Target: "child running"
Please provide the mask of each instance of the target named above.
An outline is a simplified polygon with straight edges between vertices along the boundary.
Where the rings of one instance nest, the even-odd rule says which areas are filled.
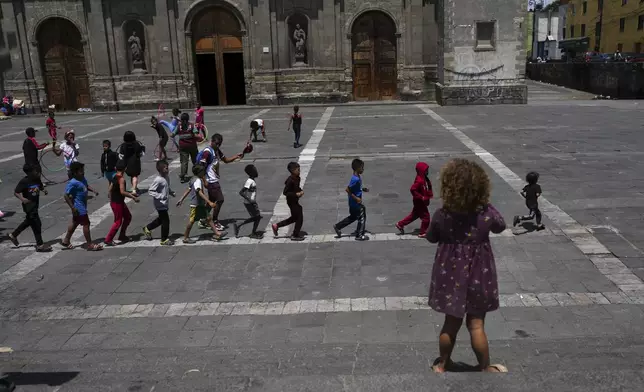
[[[495,262],[489,238],[489,233],[501,233],[506,227],[503,217],[489,202],[490,192],[490,181],[485,171],[477,163],[463,159],[453,159],[442,168],[440,178],[443,206],[434,213],[426,238],[429,242],[438,244],[432,271],[429,294],[429,306],[436,311],[445,314],[445,320],[439,336],[440,357],[435,360],[432,370],[439,373],[449,371],[453,365],[451,355],[456,341],[456,337],[464,318],[471,337],[471,345],[478,361],[478,370],[489,372],[508,372],[504,365],[490,365],[489,350],[484,324],[486,313],[499,308],[499,295]]]
[[[259,119],[254,119],[256,120],[251,121],[250,126],[251,131],[250,132],[249,139],[252,139],[253,142],[258,142],[257,135],[258,137],[258,131],[261,132],[262,136],[262,142],[266,142],[267,141],[265,133],[265,125],[263,120]]]
[[[300,141],[301,132],[302,116],[299,112],[299,106],[295,105],[293,109],[294,113],[290,117],[288,131],[290,131],[292,125],[295,137],[293,148],[297,148],[301,146]]]
[[[113,178],[116,173],[116,164],[119,159],[118,153],[111,150],[111,142],[108,140],[104,140],[102,144],[103,144],[103,151],[100,164],[101,170],[101,176],[108,180],[108,191]]]
[[[156,163],[156,167],[158,174],[149,188],[148,193],[153,199],[154,206],[157,212],[158,217],[146,226],[143,227],[143,233],[147,240],[152,240],[152,231],[161,226],[161,240],[160,244],[164,246],[173,246],[175,242],[169,239],[170,220],[169,219],[169,196],[175,196],[175,193],[170,189],[169,170],[169,164],[165,161],[161,160]]]
[[[527,184],[521,192],[522,197],[524,197],[526,202],[526,206],[529,210],[529,215],[523,216],[515,216],[513,222],[513,226],[515,226],[521,222],[531,220],[536,218],[537,228],[538,231],[546,229],[542,222],[542,215],[539,209],[538,200],[542,193],[541,186],[538,184],[539,174],[533,171],[527,174],[526,178]]]
[[[400,234],[404,234],[404,227],[419,218],[421,219],[421,229],[417,237],[424,238],[430,223],[430,216],[428,208],[431,198],[433,198],[432,184],[428,177],[429,169],[429,165],[423,161],[416,164],[416,177],[410,189],[412,196],[413,208],[410,214],[400,221],[396,223],[395,227],[399,230]]]
[[[163,120],[159,120],[158,122],[162,125],[166,127],[172,136],[173,137],[175,136],[178,126],[180,122],[180,117],[181,113],[179,109],[177,108],[173,108],[172,111],[171,121],[170,122]]]
[[[189,182],[189,177],[187,177],[189,162],[192,162],[194,171],[194,167],[198,153],[197,132],[193,125],[189,121],[189,113],[181,113],[181,120],[176,133],[179,138],[180,170],[180,179],[181,183]]]
[[[124,172],[126,169],[126,163],[120,159],[116,165],[116,172],[110,184],[109,190],[110,206],[114,215],[114,222],[105,238],[104,244],[111,247],[115,245],[114,238],[120,227],[120,233],[119,240],[121,244],[129,242],[126,232],[128,227],[131,222],[132,216],[125,202],[125,198],[131,198],[137,203],[140,201],[136,195],[126,191],[126,183],[124,177]]]
[[[158,161],[163,160],[167,160],[168,158],[166,150],[166,146],[169,139],[168,134],[164,126],[160,123],[156,117],[152,116],[150,122],[151,122],[151,126],[156,132],[159,139],[158,141],[159,155],[154,158]]]
[[[206,173],[204,166],[198,164],[193,166],[193,173],[194,177],[191,181],[190,188],[186,190],[181,198],[177,203],[177,206],[181,206],[185,198],[190,194],[191,198],[189,221],[184,234],[183,243],[188,244],[193,244],[197,241],[189,237],[192,227],[197,220],[205,219],[215,235],[211,238],[215,241],[221,240],[226,236],[227,232],[217,230],[214,223],[208,207],[212,208],[216,208],[216,203],[209,200],[204,190],[204,185],[206,181],[205,177]]]
[[[334,225],[334,230],[338,238],[342,236],[341,231],[343,228],[356,221],[358,222],[355,234],[355,240],[360,241],[370,240],[365,234],[366,226],[366,210],[362,198],[363,192],[369,192],[368,188],[363,188],[361,175],[364,171],[364,162],[359,159],[353,159],[352,166],[353,174],[346,189],[348,195],[349,209],[350,215],[341,221]]]
[[[87,203],[88,191],[93,192],[97,197],[99,193],[88,185],[84,171],[84,164],[77,162],[72,162],[70,166],[71,179],[67,184],[65,191],[64,199],[70,208],[72,213],[72,218],[65,237],[61,243],[64,249],[74,249],[70,241],[73,234],[80,224],[83,228],[83,233],[87,243],[87,251],[99,251],[103,249],[101,245],[92,243],[90,228],[90,222],[87,209]]]
[[[65,167],[67,168],[68,179],[72,180],[73,176],[71,169],[71,164],[78,161],[78,157],[80,152],[80,147],[75,141],[75,134],[74,130],[66,130],[64,137],[66,141],[59,146],[61,147],[57,147],[55,140],[52,146],[52,151],[55,155],[59,156],[63,155]]]
[[[17,185],[14,191],[15,196],[21,201],[23,210],[26,214],[25,219],[8,237],[16,247],[19,246],[18,236],[27,228],[31,226],[36,242],[36,251],[41,252],[49,252],[52,248],[44,243],[42,237],[42,224],[39,215],[39,201],[40,193],[48,194],[40,178],[41,175],[39,166],[25,164],[23,170],[26,175]]]
[[[54,111],[49,110],[51,111],[48,112],[48,116],[46,120],[46,126],[48,130],[50,136],[53,142],[57,142],[57,130],[61,128],[56,124]]]
[[[264,236],[257,232],[259,224],[262,218],[256,199],[257,187],[255,179],[258,177],[258,172],[256,167],[252,164],[245,167],[245,172],[249,177],[246,181],[243,187],[239,192],[240,196],[244,199],[244,205],[250,216],[249,218],[245,220],[240,224],[234,223],[234,227],[235,237],[238,237],[240,228],[244,225],[252,222],[253,226],[252,231],[249,237],[255,239],[260,239]]]
[[[195,114],[195,126],[198,130],[202,129],[205,123],[205,112],[201,105],[202,104],[198,102],[196,105]]]
[[[145,154],[145,147],[141,142],[136,139],[136,135],[131,131],[125,131],[123,138],[123,143],[116,149],[119,155],[119,159],[124,161],[126,165],[125,173],[130,177],[131,183],[130,193],[138,195],[138,178],[141,173],[141,159]]]
[[[40,167],[39,156],[38,152],[46,148],[49,144],[48,142],[41,144],[38,143],[35,138],[37,131],[32,127],[27,127],[25,132],[27,136],[23,143],[23,155],[25,160],[25,164],[28,165]]]
[[[271,226],[274,236],[278,237],[278,229],[291,224],[295,224],[291,237],[291,241],[303,241],[304,237],[301,233],[301,228],[303,224],[303,212],[299,200],[304,194],[304,193],[300,186],[300,165],[296,162],[290,162],[287,167],[290,174],[288,178],[286,179],[283,193],[286,198],[287,204],[290,210],[291,216],[288,218]]]

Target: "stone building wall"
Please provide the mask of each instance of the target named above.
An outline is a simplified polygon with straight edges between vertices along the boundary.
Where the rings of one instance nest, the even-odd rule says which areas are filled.
[[[521,31],[516,25],[520,12],[520,0],[503,0],[513,6],[502,12],[497,5],[455,8],[454,0],[380,0],[368,2],[357,0],[0,0],[0,20],[2,24],[0,44],[0,80],[4,92],[25,100],[29,106],[44,110],[49,104],[48,94],[51,75],[43,70],[43,44],[39,35],[50,18],[60,18],[71,23],[80,35],[85,66],[89,106],[95,109],[155,108],[159,105],[190,107],[203,97],[204,89],[228,93],[227,86],[217,88],[218,79],[199,71],[195,43],[199,37],[194,36],[199,19],[215,7],[225,10],[239,26],[240,54],[243,64],[243,81],[239,88],[247,104],[327,102],[343,102],[359,99],[435,100],[438,85],[443,97],[449,97],[451,85],[466,86],[459,73],[469,63],[487,71],[501,63],[501,68],[494,70],[496,85],[520,87],[519,79],[523,77],[517,59],[522,58]],[[394,26],[388,39],[395,49],[395,57],[387,75],[393,81],[388,87],[376,76],[366,90],[373,92],[359,98],[354,93],[354,51],[356,44],[353,28],[375,13],[382,16]],[[449,27],[455,25],[472,24],[481,14],[498,20],[498,39],[494,52],[483,53],[472,50],[472,30]],[[295,61],[294,22],[304,25],[306,56],[305,64]],[[144,49],[138,66],[134,66],[128,40],[134,29]],[[80,88],[83,78],[76,75],[78,79],[73,88]],[[442,34],[449,42],[439,47]],[[440,66],[444,56],[445,67]]]
[[[527,103],[527,88],[525,84],[525,58],[523,18],[525,11],[525,2],[520,0],[505,0],[491,1],[469,0],[464,2],[460,0],[441,0],[440,30],[442,34],[439,66],[442,70],[437,87],[437,99],[440,104],[445,105],[511,103]]]

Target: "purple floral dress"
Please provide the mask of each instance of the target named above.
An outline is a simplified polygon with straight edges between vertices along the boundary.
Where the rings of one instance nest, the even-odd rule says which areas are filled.
[[[506,229],[506,225],[502,215],[489,203],[477,213],[469,214],[454,213],[441,208],[434,213],[427,236],[428,241],[438,245],[432,272],[429,294],[429,306],[436,311],[460,318],[468,314],[481,316],[490,311],[498,309],[499,305],[498,283],[495,262],[489,238],[489,232],[499,233]]]

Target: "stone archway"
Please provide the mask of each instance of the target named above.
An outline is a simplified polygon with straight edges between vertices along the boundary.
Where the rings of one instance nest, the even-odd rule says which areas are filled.
[[[353,81],[353,97],[356,101],[397,99],[397,68],[396,27],[394,22],[386,13],[379,11],[367,11],[356,18],[351,28]]]
[[[235,15],[224,7],[212,6],[200,12],[192,23],[192,37],[194,52],[194,60],[197,90],[200,102],[204,105],[242,105],[246,103],[243,51],[243,33],[241,24]]]
[[[39,26],[36,34],[43,73],[43,77],[49,105],[56,105],[56,109],[65,110],[73,110],[79,108],[87,108],[91,106],[91,96],[81,33],[75,25],[67,19],[54,17],[46,20]]]

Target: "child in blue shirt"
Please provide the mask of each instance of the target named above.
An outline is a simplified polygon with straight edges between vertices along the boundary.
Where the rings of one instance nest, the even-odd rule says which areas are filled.
[[[84,164],[77,162],[73,162],[70,166],[70,174],[72,178],[68,182],[65,191],[64,199],[70,208],[73,216],[64,239],[61,244],[64,249],[74,249],[70,241],[73,234],[79,225],[83,226],[83,233],[87,242],[87,251],[98,251],[103,249],[101,245],[92,243],[90,229],[90,222],[87,209],[87,202],[88,192],[91,191],[97,196],[99,195],[97,191],[90,187],[84,175]]]
[[[368,189],[362,187],[362,180],[361,175],[364,171],[364,162],[359,159],[354,159],[352,162],[353,175],[346,189],[348,195],[349,209],[350,215],[341,221],[334,225],[334,230],[339,239],[341,236],[341,231],[343,228],[356,221],[358,222],[356,232],[355,231],[357,241],[362,241],[369,240],[369,237],[365,235],[366,225],[366,208],[364,207],[362,198],[363,192],[368,192]]]

